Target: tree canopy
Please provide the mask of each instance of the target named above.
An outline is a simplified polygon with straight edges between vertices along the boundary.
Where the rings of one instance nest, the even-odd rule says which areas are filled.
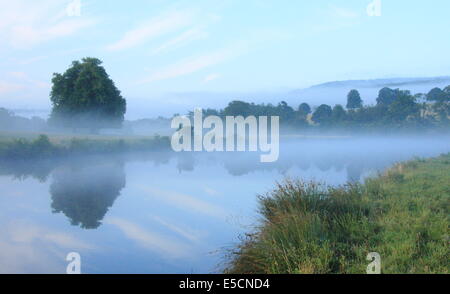
[[[305,116],[311,113],[311,108],[308,103],[304,103],[300,104],[298,109],[299,113]]]
[[[378,96],[376,100],[377,101],[377,105],[380,105],[387,106],[394,102],[395,99],[400,95],[402,91],[399,89],[392,89],[387,87],[380,89]],[[410,92],[408,91],[407,91],[408,93]]]
[[[332,113],[332,109],[329,105],[323,104],[319,106],[313,114],[312,119],[313,121],[322,125],[327,125],[330,121],[331,123]]]
[[[51,116],[51,121],[62,126],[74,128],[85,128],[96,129],[103,128],[120,127],[124,119],[124,115],[126,111],[126,102],[112,80],[109,77],[100,60],[95,58],[84,58],[80,61],[73,61],[71,66],[62,74],[54,73],[52,81],[53,86],[51,91],[50,98],[53,105]]]
[[[427,100],[429,101],[442,102],[446,102],[450,101],[450,85],[443,90],[437,87],[430,90],[426,96]]]
[[[332,121],[339,124],[345,121],[347,117],[347,114],[343,106],[339,105],[335,105],[332,110]]]
[[[352,109],[361,108],[363,104],[363,102],[360,96],[360,93],[356,90],[354,89],[350,91],[347,96],[347,109]]]
[[[207,109],[203,111],[205,115],[232,116],[279,116],[281,125],[301,130],[311,129],[318,127],[323,130],[335,128],[363,129],[373,130],[377,129],[405,129],[416,130],[436,127],[440,128],[450,126],[450,101],[443,99],[423,101],[427,96],[436,97],[432,95],[418,93],[413,96],[409,90],[392,89],[387,87],[380,90],[377,100],[377,104],[364,106],[359,99],[354,99],[357,103],[346,106],[357,107],[347,110],[341,105],[331,105],[323,104],[316,108],[310,119],[319,126],[311,124],[308,115],[311,111],[311,107],[306,103],[301,103],[296,111],[283,100],[278,105],[266,104],[258,104],[241,101],[231,101],[224,110]],[[450,97],[450,85],[443,90],[433,92],[447,95],[446,97]],[[350,91],[349,96],[359,98],[358,90]]]

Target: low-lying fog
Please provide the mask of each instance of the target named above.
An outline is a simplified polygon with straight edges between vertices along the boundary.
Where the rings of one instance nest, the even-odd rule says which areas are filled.
[[[313,106],[324,104],[334,105],[338,104],[345,105],[348,92],[353,89],[358,89],[363,100],[366,105],[375,104],[378,92],[382,87],[398,88],[411,91],[411,93],[427,93],[435,87],[444,88],[450,84],[450,77],[431,77],[429,78],[398,78],[363,80],[353,80],[324,83],[301,89],[263,91],[249,92],[204,92],[200,91],[194,92],[150,93],[144,95],[131,92],[129,93],[123,92],[124,96],[127,100],[127,113],[125,117],[128,120],[135,120],[147,118],[155,118],[161,116],[170,117],[175,113],[185,114],[196,107],[220,109],[224,107],[233,100],[241,100],[246,102],[278,104],[282,100],[295,107],[305,102]],[[0,99],[1,107],[9,108],[18,115],[29,118],[35,116],[43,118],[47,118],[50,113],[51,106],[48,97],[48,93],[40,93],[38,98],[31,100],[24,100],[24,105],[18,104],[21,100],[14,97]]]
[[[249,231],[249,226],[255,224],[257,205],[256,196],[274,187],[275,182],[288,177],[319,181],[332,185],[342,184],[348,181],[361,181],[396,162],[413,158],[434,156],[450,151],[450,139],[442,136],[434,138],[351,138],[293,139],[281,142],[280,157],[276,163],[259,163],[259,153],[176,153],[172,152],[89,157],[70,160],[23,163],[0,163],[0,222],[2,229],[0,236],[0,273],[36,273],[47,272],[64,273],[67,265],[64,257],[70,252],[79,252],[82,257],[82,270],[86,273],[201,273],[217,271],[225,249],[233,246],[238,240],[238,235]]]

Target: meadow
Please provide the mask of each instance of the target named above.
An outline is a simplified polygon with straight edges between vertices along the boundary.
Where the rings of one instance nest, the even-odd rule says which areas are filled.
[[[261,219],[254,231],[245,235],[238,246],[229,251],[225,273],[266,274],[322,274],[337,273],[364,274],[369,263],[366,259],[369,252],[378,252],[381,257],[381,269],[384,274],[439,273],[449,273],[450,269],[449,231],[450,195],[450,153],[431,159],[417,159],[403,163],[399,163],[376,177],[367,179],[363,184],[351,183],[337,187],[332,187],[321,183],[287,180],[281,183],[272,191],[259,197],[259,211]]]

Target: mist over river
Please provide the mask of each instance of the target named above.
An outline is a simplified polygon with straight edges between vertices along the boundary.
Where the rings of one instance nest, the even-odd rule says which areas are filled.
[[[219,273],[227,249],[233,248],[241,234],[249,231],[257,222],[257,195],[271,190],[276,182],[288,178],[300,178],[306,181],[314,180],[331,185],[339,185],[351,181],[361,181],[380,172],[394,163],[420,157],[430,157],[450,152],[450,137],[441,136],[434,138],[303,138],[281,141],[279,161],[272,163],[260,163],[259,153],[239,152],[200,153],[188,152],[182,153],[166,152],[73,158],[72,160],[0,163],[0,223],[2,230],[0,237],[0,273],[65,273],[67,265],[66,257],[69,252],[78,252],[81,256],[82,273]]]

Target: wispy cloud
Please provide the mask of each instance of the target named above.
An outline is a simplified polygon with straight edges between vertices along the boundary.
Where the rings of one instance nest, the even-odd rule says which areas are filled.
[[[11,82],[5,81],[0,80],[0,94],[4,94],[20,90],[24,88],[24,86],[20,84]]]
[[[142,84],[149,83],[162,80],[170,79],[191,74],[212,66],[219,64],[237,57],[245,53],[247,50],[246,46],[241,46],[237,45],[232,47],[225,48],[209,53],[199,56],[195,56],[184,60],[174,64],[168,66],[156,71],[148,76],[140,80],[137,84]]]
[[[23,59],[15,58],[11,61],[18,63],[20,65],[28,65],[55,57],[56,56],[62,56],[73,55],[71,54],[82,52],[80,51],[85,51],[90,48],[74,48],[72,49],[59,51],[51,52],[51,55],[43,55],[31,57]]]
[[[70,234],[53,230],[49,228],[37,225],[25,220],[15,220],[2,226],[2,234],[0,234],[0,273],[57,273],[63,273],[66,267],[65,258],[67,253],[74,250],[79,251],[88,251],[97,249],[95,246],[77,238]]]
[[[172,191],[167,191],[154,188],[141,187],[142,190],[148,193],[150,197],[154,197],[172,205],[191,212],[199,213],[210,216],[215,217],[222,218],[226,217],[227,213],[222,208],[207,202],[201,200],[189,195]]]
[[[150,250],[166,254],[170,257],[173,258],[184,256],[190,252],[186,246],[159,234],[149,231],[132,222],[128,221],[124,219],[115,217],[104,219],[104,223],[107,224],[113,225],[120,229],[128,238],[134,241],[139,245]]]
[[[34,225],[26,221],[13,221],[7,228],[9,240],[18,243],[29,243],[33,242],[37,240],[46,242],[47,244],[51,244],[57,246],[61,248],[67,248],[83,250],[84,249],[95,249],[94,246],[84,241],[80,240],[69,234],[63,232],[53,231],[45,227]]]
[[[91,20],[66,20],[55,24],[47,26],[20,25],[14,26],[11,30],[11,34],[10,39],[13,46],[18,47],[28,47],[36,44],[54,39],[61,37],[68,36],[73,34],[79,30],[87,27],[95,23]]]
[[[23,0],[17,0],[15,1],[0,1],[0,37],[7,41],[4,43],[17,48],[27,48],[51,40],[72,35],[82,29],[91,26],[97,22],[93,19],[82,17],[69,17],[64,15],[66,3],[54,0],[47,0],[35,2]]]
[[[26,87],[29,88],[35,88],[50,89],[51,85],[50,83],[38,80],[35,79],[30,77],[27,73],[18,71],[14,71],[16,72],[10,72],[8,73],[8,77],[15,81],[10,83],[12,85],[23,85],[19,88],[22,89]]]
[[[174,48],[178,48],[191,42],[196,40],[205,39],[208,35],[207,33],[197,28],[193,28],[182,33],[176,37],[166,42],[152,51],[152,54],[157,54],[170,50]]]
[[[131,48],[141,44],[159,36],[178,30],[191,24],[193,19],[192,13],[188,12],[180,12],[176,11],[156,17],[126,32],[121,39],[107,46],[107,49],[113,51],[117,51]]]
[[[27,73],[20,71],[15,71],[13,72],[9,72],[5,73],[0,81],[0,98],[5,97],[10,94],[15,92],[24,93],[30,93],[36,90],[45,91],[50,90],[51,86],[49,82],[38,80],[29,76]]]
[[[201,237],[201,236],[206,235],[198,230],[194,230],[184,225],[176,225],[165,220],[157,216],[152,216],[152,219],[159,223],[170,230],[179,235],[193,242],[199,242]]]
[[[42,56],[37,56],[24,59],[23,59],[17,62],[21,65],[27,65],[32,64],[39,61],[44,60],[48,58],[48,56],[40,55]]]

